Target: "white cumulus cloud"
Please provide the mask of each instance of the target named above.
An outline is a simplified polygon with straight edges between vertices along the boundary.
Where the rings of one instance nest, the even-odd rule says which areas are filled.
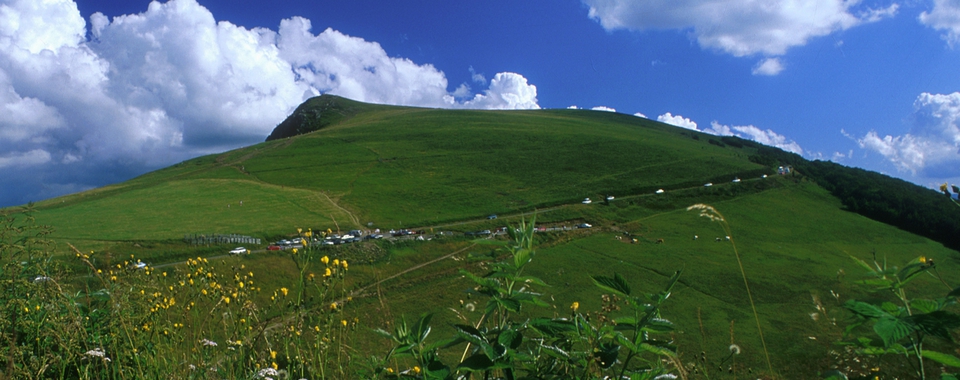
[[[589,8],[589,17],[597,20],[607,30],[623,29],[636,31],[655,30],[689,30],[700,46],[724,52],[738,57],[759,54],[767,56],[781,56],[790,48],[804,45],[811,39],[894,16],[898,9],[897,3],[880,9],[861,7],[857,0],[795,0],[773,1],[741,0],[582,0]]]
[[[933,28],[944,32],[943,38],[953,47],[960,41],[960,2],[952,0],[933,0],[934,6],[932,10],[928,12],[922,12],[919,17],[919,21],[923,24]]]
[[[937,94],[923,93],[915,100],[911,127],[908,133],[897,136],[887,135],[883,136],[872,130],[857,141],[861,148],[878,153],[895,165],[898,170],[931,178],[944,178],[960,176],[960,91],[949,94]]]
[[[765,145],[776,147],[786,151],[802,155],[804,152],[799,144],[769,129],[764,130],[752,125],[742,126],[731,126],[721,125],[714,121],[712,124],[712,129],[718,131],[734,131],[733,135],[755,141]]]
[[[310,20],[297,17],[279,21],[278,29],[247,28],[217,19],[195,0],[153,1],[142,13],[114,16],[94,13],[87,24],[73,0],[0,0],[0,177],[17,184],[0,196],[0,207],[49,196],[58,189],[83,189],[119,181],[187,158],[259,142],[300,103],[309,97],[326,92],[368,102],[432,107],[518,109],[539,108],[535,86],[519,73],[498,73],[489,81],[477,74],[473,81],[487,87],[474,94],[466,84],[449,91],[445,74],[430,64],[419,64],[403,57],[390,57],[379,44],[329,29],[313,34]]]
[[[691,120],[680,115],[673,115],[669,112],[658,116],[657,121],[688,129],[697,130],[697,123]]]
[[[766,58],[759,62],[754,68],[752,72],[755,75],[774,76],[780,73],[785,68],[780,58],[773,57],[775,58]]]
[[[602,106],[596,106],[591,108],[591,110],[597,111],[610,112],[616,112],[616,109],[610,107]]]

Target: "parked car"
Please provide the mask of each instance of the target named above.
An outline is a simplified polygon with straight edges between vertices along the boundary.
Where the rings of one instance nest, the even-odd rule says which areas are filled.
[[[488,216],[487,219],[491,220],[496,219],[499,217],[495,214],[492,214]]]
[[[275,251],[282,250],[282,247],[281,247],[277,245],[271,245],[267,247],[267,250],[271,251]]]
[[[233,255],[245,254],[249,254],[249,250],[243,247],[238,247],[230,251],[230,254]]]
[[[591,204],[592,202],[593,201],[589,198],[585,198],[581,203],[586,204]]]
[[[579,228],[592,228],[592,225],[588,223],[582,223],[577,226]]]

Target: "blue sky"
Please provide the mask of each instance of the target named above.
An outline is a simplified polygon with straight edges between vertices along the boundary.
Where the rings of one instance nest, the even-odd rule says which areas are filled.
[[[942,182],[960,183],[960,3],[955,0],[802,0],[770,2],[751,0],[609,0],[449,2],[172,0],[165,2],[130,0],[0,0],[0,119],[0,208],[110,184],[187,159],[259,142],[306,97],[328,92],[370,102],[452,108],[596,108],[641,116],[715,134],[734,134],[805,155],[877,171],[933,188]]]

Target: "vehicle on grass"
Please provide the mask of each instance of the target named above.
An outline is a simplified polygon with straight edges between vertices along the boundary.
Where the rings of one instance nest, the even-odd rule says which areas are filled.
[[[589,198],[585,198],[581,203],[586,204],[591,204],[592,202],[593,201]]]
[[[593,226],[591,224],[587,223],[582,223],[577,226],[579,228],[592,228]]]
[[[282,250],[282,247],[277,245],[271,245],[267,247],[268,252],[269,251],[275,251]]]
[[[232,255],[249,254],[249,250],[243,247],[238,247],[228,252]]]
[[[491,220],[496,219],[499,217],[495,214],[492,214],[488,216],[487,219]]]

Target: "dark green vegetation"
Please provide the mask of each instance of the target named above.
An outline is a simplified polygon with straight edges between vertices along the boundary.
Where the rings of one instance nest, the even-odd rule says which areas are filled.
[[[760,149],[757,155],[750,157],[752,161],[765,164],[791,165],[801,173],[819,184],[841,200],[846,209],[882,222],[940,242],[953,249],[960,249],[960,219],[952,212],[942,212],[951,205],[949,198],[930,190],[905,181],[862,169],[846,167],[832,162],[816,161],[808,161],[797,155],[766,147]]]
[[[366,105],[328,96],[316,98],[302,106],[275,131],[281,138],[217,155],[196,158],[127,182],[39,203],[35,215],[39,223],[56,227],[51,239],[97,252],[94,262],[108,268],[133,253],[153,264],[177,261],[179,257],[218,256],[233,246],[195,248],[178,242],[187,233],[244,234],[273,240],[294,234],[297,227],[316,231],[367,228],[472,231],[518,223],[520,212],[536,212],[539,226],[567,226],[588,222],[596,227],[536,234],[537,255],[525,271],[547,285],[535,287],[548,306],[525,306],[522,316],[552,318],[570,315],[571,303],[593,318],[605,313],[601,293],[590,276],[621,274],[637,294],[660,292],[677,270],[684,271],[661,313],[677,326],[672,335],[683,365],[690,365],[692,379],[759,376],[761,373],[784,378],[814,378],[824,371],[853,364],[854,354],[837,345],[849,316],[842,305],[852,298],[872,302],[882,299],[854,282],[863,277],[852,257],[907,262],[920,254],[935,260],[948,285],[960,284],[957,252],[944,247],[955,235],[931,233],[960,219],[957,207],[935,192],[872,174],[801,158],[730,136],[720,138],[625,115],[577,110],[509,111],[457,111]],[[326,249],[330,256],[350,259],[351,271],[346,288],[356,295],[343,316],[363,326],[394,331],[389,325],[405,314],[409,323],[432,311],[433,340],[457,335],[455,325],[478,320],[484,301],[464,291],[477,285],[461,275],[461,269],[480,276],[489,272],[492,246],[476,245],[459,235],[426,242],[372,242]],[[775,374],[769,374],[731,243],[722,229],[686,207],[707,202],[724,214],[750,281]],[[285,286],[296,271],[283,253],[257,253],[240,259],[268,291]],[[356,349],[359,358],[385,354],[384,341],[369,330],[359,329]],[[942,295],[951,290],[926,273],[910,284],[912,292]],[[857,214],[894,224],[882,215],[910,215],[898,224],[902,230]],[[776,165],[793,165],[796,175],[776,176]],[[884,368],[892,376],[912,372],[896,365]],[[932,221],[945,226],[910,229],[909,226]],[[731,356],[729,345],[735,342],[743,352]],[[868,373],[875,362],[847,374]],[[442,362],[457,363],[461,352]],[[594,200],[590,205],[580,203],[586,196]],[[605,205],[604,195],[617,197]]]

